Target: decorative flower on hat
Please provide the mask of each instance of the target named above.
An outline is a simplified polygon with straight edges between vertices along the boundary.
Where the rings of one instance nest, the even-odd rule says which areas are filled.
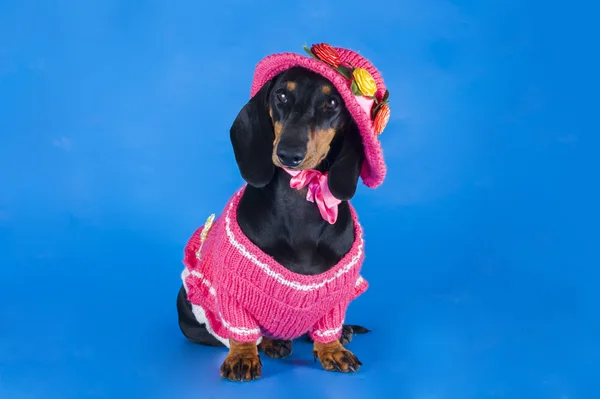
[[[325,43],[313,44],[310,49],[306,46],[303,46],[304,50],[312,57],[327,64],[334,69],[352,83],[350,87],[354,96],[361,96],[369,98],[373,100],[373,108],[371,112],[371,117],[373,120],[373,129],[377,135],[381,134],[385,128],[390,118],[390,109],[388,103],[389,93],[387,90],[381,100],[378,100],[375,94],[377,91],[376,82],[372,75],[365,68],[355,68],[350,64],[344,66],[339,55],[333,47]]]
[[[382,104],[375,116],[374,121],[374,130],[377,135],[381,134],[389,121],[390,115],[390,109],[387,103],[386,104]]]
[[[341,62],[338,54],[335,49],[331,46],[325,43],[317,44],[311,46],[311,50],[314,55],[319,59],[327,63],[333,67],[338,68]]]
[[[367,70],[362,68],[356,68],[351,72],[354,78],[352,90],[355,95],[361,95],[369,97],[373,97],[377,89],[375,80]]]

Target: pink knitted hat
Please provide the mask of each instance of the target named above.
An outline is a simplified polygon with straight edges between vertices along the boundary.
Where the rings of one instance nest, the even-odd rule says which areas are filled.
[[[386,173],[386,166],[378,136],[384,129],[389,120],[390,110],[387,100],[389,95],[382,77],[378,70],[366,59],[354,51],[336,47],[323,43],[303,48],[310,56],[305,56],[294,53],[285,53],[270,55],[259,62],[256,67],[251,92],[252,98],[266,82],[285,70],[298,66],[311,70],[325,77],[335,86],[341,95],[347,108],[354,119],[361,134],[366,158],[361,171],[361,178],[366,186],[372,188],[378,187],[384,180]]]

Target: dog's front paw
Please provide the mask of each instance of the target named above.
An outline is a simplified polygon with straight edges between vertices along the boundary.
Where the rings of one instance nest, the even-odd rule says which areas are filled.
[[[262,374],[262,363],[258,355],[230,354],[227,357],[221,367],[221,376],[232,381],[251,381],[260,378]]]
[[[229,353],[222,365],[220,371],[222,377],[232,381],[248,381],[255,380],[261,377],[262,373],[262,363],[255,343],[240,343],[230,340],[230,348]]]
[[[259,345],[259,349],[263,351],[265,354],[271,358],[285,358],[289,356],[292,352],[292,341],[288,340],[280,340],[264,337]]]
[[[345,373],[358,371],[362,364],[358,358],[351,352],[343,347],[339,341],[335,341],[327,344],[323,344],[315,342],[313,352],[315,359],[319,359],[323,368],[328,371],[344,372]]]

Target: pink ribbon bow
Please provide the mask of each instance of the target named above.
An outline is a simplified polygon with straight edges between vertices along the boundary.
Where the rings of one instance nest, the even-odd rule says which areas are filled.
[[[322,217],[332,225],[336,222],[338,215],[338,205],[342,202],[334,197],[329,189],[327,181],[328,179],[327,173],[322,173],[316,170],[303,170],[299,171],[283,169],[292,176],[290,183],[290,187],[300,190],[308,185],[308,190],[306,199],[311,202],[316,202],[318,208]]]

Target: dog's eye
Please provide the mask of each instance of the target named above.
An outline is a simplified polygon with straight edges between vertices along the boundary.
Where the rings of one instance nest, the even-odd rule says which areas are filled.
[[[288,98],[287,97],[286,93],[282,91],[280,91],[276,93],[277,97],[278,100],[283,103],[286,103]]]
[[[335,98],[331,98],[327,100],[325,104],[325,108],[329,110],[335,109],[338,105],[338,103],[336,99]]]

